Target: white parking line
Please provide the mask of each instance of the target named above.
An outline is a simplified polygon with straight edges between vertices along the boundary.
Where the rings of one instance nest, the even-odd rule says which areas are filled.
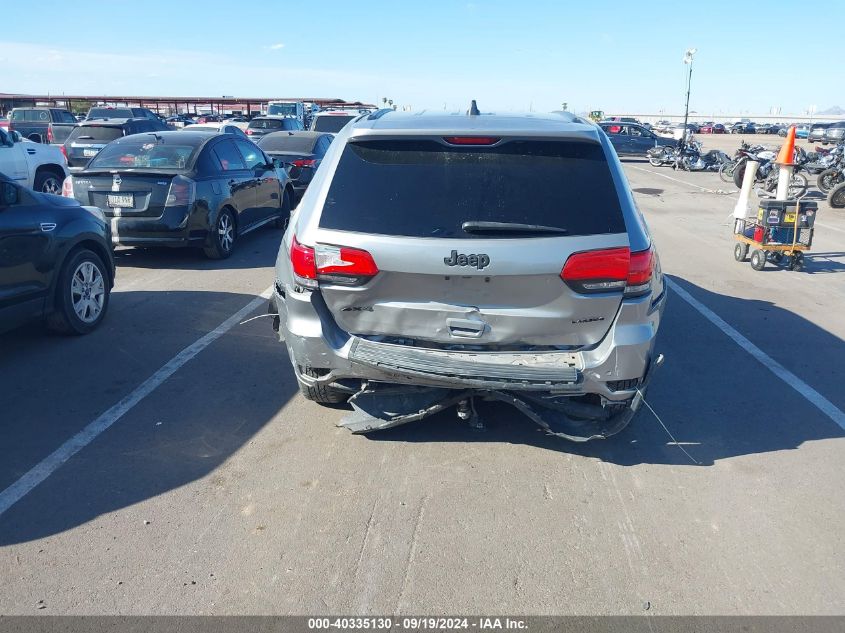
[[[223,322],[216,328],[181,351],[123,399],[102,414],[31,469],[13,484],[0,493],[0,516],[54,472],[70,458],[93,441],[99,435],[109,428],[143,399],[157,388],[184,365],[212,343],[232,328],[269,298],[272,291],[272,285],[243,308]]]
[[[720,195],[726,195],[736,193],[738,192],[733,188],[729,191],[712,189],[704,187],[682,180],[644,168],[629,165],[627,165],[633,169],[657,176],[691,187],[695,188],[708,193],[712,193]]]
[[[670,279],[664,278],[671,290],[721,330],[738,345],[788,385],[794,389],[841,428],[845,431],[845,414],[832,403],[811,387],[764,352],[736,330],[715,313]]]

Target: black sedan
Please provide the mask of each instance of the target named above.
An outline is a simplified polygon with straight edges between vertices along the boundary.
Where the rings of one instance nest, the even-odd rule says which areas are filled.
[[[296,202],[300,199],[329,148],[334,137],[334,134],[306,131],[296,131],[294,132],[276,132],[265,136],[258,140],[257,144],[264,151],[269,154],[278,168],[282,168],[288,173],[294,188]]]
[[[0,271],[0,331],[7,331],[31,320],[44,319],[50,329],[70,334],[85,334],[96,328],[106,315],[115,272],[108,223],[98,209],[81,206],[77,201],[32,191],[12,182],[0,173]]]
[[[202,247],[209,258],[226,258],[232,253],[238,237],[269,222],[284,228],[290,212],[293,190],[289,183],[281,183],[272,160],[254,144],[231,135],[210,132],[170,131],[129,136],[111,142],[81,171],[73,174],[65,182],[64,193],[87,205],[99,207],[111,221],[113,243],[132,246]]]

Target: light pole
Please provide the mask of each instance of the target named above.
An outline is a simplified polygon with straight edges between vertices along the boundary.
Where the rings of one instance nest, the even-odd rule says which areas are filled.
[[[694,48],[690,48],[685,51],[683,62],[689,66],[687,81],[686,103],[685,108],[684,126],[682,133],[682,139],[684,143],[686,142],[689,107],[689,102],[691,86],[691,81],[693,57],[698,50]]]

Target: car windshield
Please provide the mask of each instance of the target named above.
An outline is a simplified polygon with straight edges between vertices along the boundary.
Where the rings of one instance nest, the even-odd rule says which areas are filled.
[[[191,166],[197,146],[187,144],[165,143],[156,140],[152,134],[144,138],[138,139],[132,138],[122,142],[112,143],[102,150],[89,164],[89,169],[126,169],[137,168],[183,170]]]
[[[358,115],[323,115],[315,117],[313,130],[315,131],[336,133],[340,131],[348,122]]]
[[[488,233],[463,230],[464,222],[515,223],[565,229],[569,235],[587,235],[625,232],[625,225],[617,193],[601,145],[590,142],[511,141],[495,147],[454,147],[435,141],[369,141],[350,144],[345,149],[327,195],[320,221],[320,227],[389,235],[449,238],[490,238]]]

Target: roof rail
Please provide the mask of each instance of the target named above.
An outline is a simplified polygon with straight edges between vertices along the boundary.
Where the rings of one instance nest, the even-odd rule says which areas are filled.
[[[367,116],[368,120],[375,120],[380,118],[386,114],[395,111],[391,108],[382,108],[372,113]]]

